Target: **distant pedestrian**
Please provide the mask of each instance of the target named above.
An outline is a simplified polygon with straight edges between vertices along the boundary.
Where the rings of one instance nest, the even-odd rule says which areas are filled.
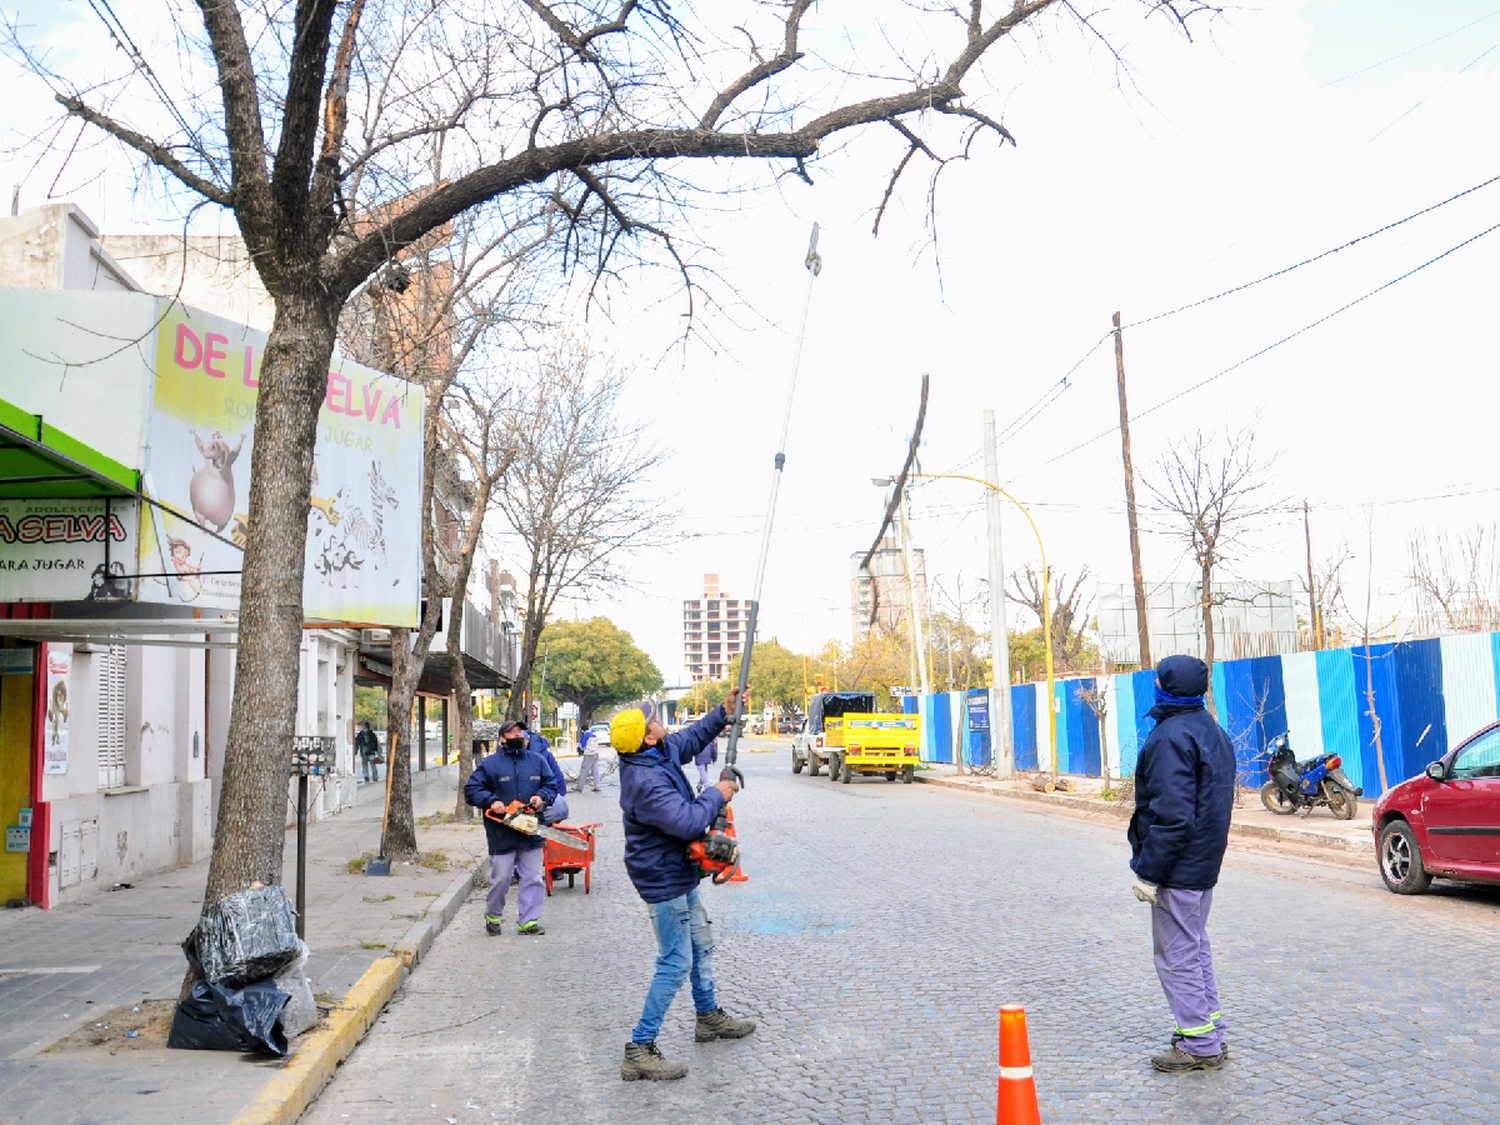
[[[368,783],[372,783],[379,779],[378,762],[380,749],[379,742],[368,721],[362,721],[358,732],[355,737],[355,750],[361,761],[363,770],[363,780]]]
[[[691,976],[696,1042],[742,1038],[755,1030],[754,1021],[732,1018],[717,1005],[712,971],[713,930],[697,891],[701,873],[687,858],[688,843],[701,837],[739,788],[733,780],[722,780],[694,799],[682,767],[729,722],[724,708],[716,708],[694,725],[669,736],[656,718],[653,704],[646,702],[618,713],[611,724],[611,744],[619,752],[626,869],[638,893],[647,904],[658,947],[655,969],[641,1016],[624,1051],[621,1074],[625,1081],[676,1079],[688,1074],[688,1065],[667,1060],[657,1048],[655,1040],[670,1004],[684,982]],[[726,706],[733,708],[737,688]]]
[[[513,722],[503,726],[501,748],[482,760],[468,779],[463,793],[468,804],[500,812],[517,800],[539,815],[557,795],[556,781],[543,751],[529,747],[526,732]],[[513,873],[519,873],[517,933],[524,935],[539,935],[545,932],[539,921],[544,901],[542,836],[519,832],[486,815],[484,822],[491,859],[491,877],[485,913],[486,931],[493,936],[503,932],[503,910]]]
[[[586,729],[580,737],[579,744],[581,755],[581,763],[578,784],[581,792],[586,779],[590,780],[594,792],[600,792],[599,752],[597,743],[598,739],[594,731]]]
[[[709,771],[709,766],[716,762],[718,757],[717,738],[708,741],[707,745],[692,759],[697,767],[698,777],[697,793],[701,794],[708,785]]]
[[[1141,747],[1135,773],[1136,809],[1128,828],[1135,896],[1151,905],[1155,966],[1176,1024],[1168,1052],[1150,1058],[1155,1069],[1172,1072],[1219,1068],[1227,1061],[1228,1051],[1209,939],[1206,927],[1228,837],[1236,774],[1236,757],[1228,735],[1207,712],[1203,703],[1209,680],[1208,666],[1196,657],[1171,656],[1158,663],[1154,706],[1148,713],[1157,723]]]

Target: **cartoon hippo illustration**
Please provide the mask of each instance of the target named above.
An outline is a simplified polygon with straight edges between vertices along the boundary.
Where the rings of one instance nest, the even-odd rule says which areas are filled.
[[[218,430],[214,431],[206,443],[194,429],[192,435],[206,464],[192,475],[190,486],[190,503],[195,518],[200,525],[213,528],[216,533],[222,531],[234,513],[235,489],[232,466],[242,450],[244,438],[242,433],[232,450]]]

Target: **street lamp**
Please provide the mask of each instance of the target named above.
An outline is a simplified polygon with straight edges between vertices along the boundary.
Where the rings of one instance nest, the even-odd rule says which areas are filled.
[[[1050,616],[1050,574],[1047,567],[1045,549],[1038,529],[1028,510],[1014,497],[999,485],[983,479],[963,474],[942,473],[938,474],[913,473],[908,476],[932,479],[960,479],[982,484],[1012,502],[1026,518],[1038,542],[1043,573],[1043,602],[1042,623],[1045,651],[1050,743],[1053,775],[1058,775],[1058,765],[1053,652]],[[1000,668],[997,663],[993,673],[995,681],[1004,680],[1008,692],[1009,670]],[[997,575],[992,577],[992,584],[1003,579]]]

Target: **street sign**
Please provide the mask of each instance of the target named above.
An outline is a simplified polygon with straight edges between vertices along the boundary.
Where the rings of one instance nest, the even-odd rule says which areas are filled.
[[[914,694],[910,686],[894,685],[889,688],[890,695],[893,697],[907,697]]]
[[[577,720],[579,717],[579,706],[575,703],[561,703],[558,707],[558,718],[561,720]]]
[[[539,723],[541,718],[541,706],[539,702],[533,701],[530,706],[530,722],[533,724]]]

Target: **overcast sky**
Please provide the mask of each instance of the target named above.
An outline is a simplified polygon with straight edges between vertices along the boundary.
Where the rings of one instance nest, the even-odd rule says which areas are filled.
[[[641,279],[615,298],[613,322],[591,317],[593,340],[635,366],[630,403],[670,455],[655,486],[672,499],[677,524],[624,561],[632,585],[577,612],[606,614],[631,631],[672,683],[681,675],[680,604],[714,571],[732,596],[749,596],[806,279],[801,263],[812,221],[822,224],[823,273],[814,286],[760,628],[796,649],[849,635],[849,558],[875,535],[885,495],[868,481],[899,470],[924,371],[932,376],[923,469],[981,474],[981,411],[993,408],[1003,431],[1068,375],[1068,388],[1000,446],[1002,481],[1034,513],[1055,568],[1087,566],[1105,583],[1130,580],[1112,345],[1100,343],[1117,308],[1127,325],[1267,275],[1499,176],[1500,10],[1489,3],[1307,0],[1234,10],[1186,42],[1159,20],[1120,25],[1127,74],[1076,33],[1051,33],[987,71],[1016,148],[979,141],[970,162],[948,168],[937,192],[936,255],[924,213],[926,169],[918,169],[875,240],[870,223],[900,141],[871,131],[820,162],[811,188],[791,178],[694,219],[733,311],[703,313],[702,336],[675,348],[683,323],[667,277]],[[1270,472],[1269,495],[1296,503],[1298,514],[1266,522],[1232,570],[1242,577],[1284,581],[1305,570],[1300,503],[1310,501],[1315,555],[1352,552],[1346,583],[1362,612],[1366,573],[1374,573],[1381,614],[1398,613],[1408,534],[1492,525],[1500,481],[1493,460],[1497,230],[1257,358],[1248,357],[1500,223],[1500,182],[1283,278],[1125,333],[1138,482],[1173,439],[1252,427]],[[933,580],[975,593],[986,566],[982,489],[962,482],[929,482],[914,491],[915,536]],[[69,194],[109,230],[163,217],[100,181]],[[8,67],[0,76],[0,127],[14,140],[50,110]],[[1186,559],[1148,514],[1144,553],[1148,580],[1190,577]],[[94,35],[86,5],[21,5],[61,39]],[[42,203],[56,170],[2,154],[4,184],[23,182],[22,205]],[[1036,558],[1035,540],[1017,512],[1007,510],[1003,545],[1009,570]]]

